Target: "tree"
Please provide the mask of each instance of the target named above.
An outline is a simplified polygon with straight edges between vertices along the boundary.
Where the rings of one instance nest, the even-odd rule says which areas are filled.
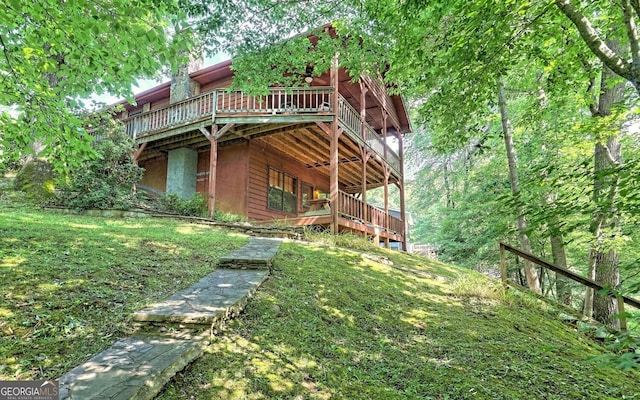
[[[598,7],[598,9],[577,7],[571,0],[555,0],[555,4],[562,13],[574,24],[583,40],[593,54],[599,58],[605,66],[615,74],[625,79],[633,85],[640,94],[640,43],[636,21],[640,16],[640,2],[636,0],[620,0],[617,5],[610,4],[605,7]],[[611,32],[611,27],[623,27],[615,37],[606,37],[607,33]],[[616,46],[611,45],[614,38],[621,43]],[[602,26],[596,27],[593,22],[596,18]],[[596,7],[600,4],[594,3]],[[595,18],[590,18],[591,14]],[[601,32],[605,32],[604,36]]]
[[[518,163],[513,138],[512,129],[507,110],[507,106],[504,83],[501,77],[497,77],[497,84],[498,100],[501,119],[502,129],[507,157],[509,173],[509,179],[514,200],[516,217],[520,240],[522,250],[528,253],[532,252],[527,230],[527,223],[521,205],[521,200],[520,187],[518,173]],[[530,260],[525,260],[524,267],[528,287],[538,294],[542,294],[536,268]]]
[[[90,139],[76,110],[81,106],[81,99],[106,92],[130,97],[132,85],[137,77],[154,75],[172,60],[177,60],[177,51],[190,45],[190,36],[184,32],[170,37],[168,27],[183,30],[184,24],[177,2],[172,0],[155,1],[147,0],[132,2],[120,0],[72,1],[45,0],[33,2],[9,0],[0,9],[0,105],[16,107],[17,116],[2,112],[0,119],[0,149],[4,156],[38,152],[52,160],[58,169],[67,169],[94,154],[89,144]],[[34,143],[38,144],[37,149],[31,148]]]
[[[620,140],[620,121],[612,114],[615,106],[623,102],[625,98],[624,84],[620,82],[615,83],[616,77],[613,71],[605,66],[602,71],[601,86],[597,101],[591,108],[593,117],[600,120],[595,125],[598,130],[595,135],[594,160],[594,180],[593,201],[596,206],[591,227],[593,238],[590,258],[589,273],[598,283],[616,290],[620,282],[619,259],[619,250],[615,243],[620,236],[620,216],[614,200],[619,190],[619,176],[611,171],[622,163],[622,152]],[[618,322],[615,316],[617,312],[617,304],[614,298],[602,296],[596,296],[593,300],[593,313],[595,318],[614,328],[618,327]],[[586,315],[591,315],[590,304],[585,300],[585,311]]]

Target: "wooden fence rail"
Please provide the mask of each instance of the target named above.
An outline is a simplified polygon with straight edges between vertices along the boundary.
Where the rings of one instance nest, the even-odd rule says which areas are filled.
[[[503,284],[513,284],[508,280],[506,262],[506,251],[516,255],[517,256],[532,262],[540,266],[562,275],[589,288],[599,291],[606,289],[605,287],[590,279],[576,274],[566,269],[547,262],[531,254],[504,243],[500,242],[500,257],[501,275]],[[640,300],[621,295],[607,294],[607,296],[617,299],[618,309],[620,316],[620,327],[621,331],[627,331],[627,326],[626,319],[624,315],[624,303],[628,304],[640,310]]]

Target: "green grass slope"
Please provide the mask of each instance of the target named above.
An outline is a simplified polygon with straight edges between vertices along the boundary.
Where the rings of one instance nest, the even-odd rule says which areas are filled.
[[[131,314],[148,304],[167,297],[180,289],[188,287],[213,270],[218,258],[248,242],[247,237],[208,227],[168,220],[95,218],[57,214],[18,205],[2,197],[0,192],[0,380],[47,379],[56,378],[104,349],[116,340],[132,332]]]
[[[638,399],[640,374],[599,367],[589,359],[604,353],[603,349],[559,321],[556,313],[534,300],[514,293],[503,294],[499,286],[477,274],[418,257],[398,253],[371,250],[390,258],[394,265],[363,254],[336,248],[287,243],[281,247],[272,276],[261,288],[240,318],[232,322],[207,351],[206,355],[177,377],[160,398],[167,399],[410,399]]]
[[[557,313],[534,300],[511,292],[504,294],[499,285],[475,273],[422,258],[373,248],[364,253],[311,244],[284,243],[275,261],[272,277],[262,286],[241,316],[215,338],[205,355],[177,377],[162,395],[161,399],[413,399],[638,399],[640,373],[598,367],[591,359],[605,353],[604,349],[557,320]],[[218,229],[169,220],[92,218],[57,214],[20,205],[0,190],[0,380],[55,378],[132,332],[131,313],[199,280],[214,267],[219,257],[247,243],[247,237]]]

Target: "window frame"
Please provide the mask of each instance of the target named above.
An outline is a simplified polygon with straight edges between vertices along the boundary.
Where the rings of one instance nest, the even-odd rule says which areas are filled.
[[[268,166],[267,171],[267,209],[291,215],[297,215],[299,211],[299,198],[298,196],[299,190],[298,186],[299,182],[297,177],[272,166]],[[278,200],[272,195],[273,191],[279,191],[280,195],[279,204],[274,204],[271,200]],[[276,175],[278,181],[276,185],[272,185],[272,174]],[[287,200],[286,195],[288,194],[293,197],[293,201]],[[289,186],[294,192],[285,189]],[[287,182],[289,178],[291,181]]]

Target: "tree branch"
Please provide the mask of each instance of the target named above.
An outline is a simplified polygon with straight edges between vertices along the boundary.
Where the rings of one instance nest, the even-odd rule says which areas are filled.
[[[607,145],[603,144],[604,152],[605,155],[610,164],[614,166],[619,166],[620,164],[620,162],[616,160],[615,159],[612,155],[610,149]]]
[[[634,83],[633,75],[628,63],[611,49],[600,36],[590,23],[589,19],[584,16],[574,5],[570,0],[555,0],[556,6],[571,20],[578,30],[581,36],[591,51],[611,70],[618,75]]]
[[[15,75],[15,71],[13,67],[10,59],[8,54],[8,50],[1,35],[0,36],[0,44],[2,47],[3,53],[5,58],[7,62],[7,65],[11,71],[12,76],[14,73]]]
[[[640,17],[640,4],[639,0],[630,0],[630,3],[633,8],[635,12],[636,16]]]
[[[634,18],[633,14],[633,10],[630,4],[630,0],[622,0],[621,3],[626,31],[630,46],[632,61],[633,65],[637,67],[640,65],[640,46],[638,42],[638,33],[636,24]]]

